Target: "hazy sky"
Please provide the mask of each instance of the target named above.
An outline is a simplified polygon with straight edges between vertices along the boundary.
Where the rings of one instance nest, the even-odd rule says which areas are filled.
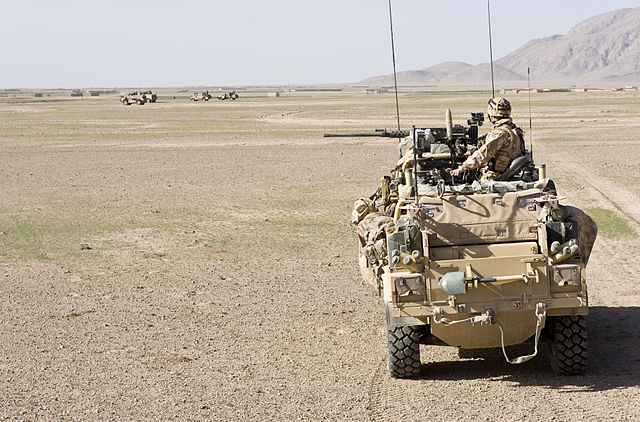
[[[392,71],[387,0],[236,0],[232,1],[94,0],[0,0],[0,88],[105,87],[327,83],[353,82]],[[398,70],[420,69],[445,61],[462,61],[473,64],[489,61],[486,0],[392,0]],[[640,0],[491,0],[494,59],[502,57],[531,39],[566,33],[573,25],[593,15],[626,7],[640,7]]]

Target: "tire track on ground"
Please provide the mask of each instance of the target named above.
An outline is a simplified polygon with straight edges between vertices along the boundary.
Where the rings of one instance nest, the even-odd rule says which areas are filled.
[[[583,182],[605,199],[614,208],[628,219],[635,223],[640,228],[640,207],[636,204],[640,204],[640,199],[633,193],[617,185],[610,181],[594,175],[590,173],[584,165],[572,160],[565,159],[562,166],[557,167],[569,176],[576,176]],[[603,189],[599,186],[603,186],[609,189]],[[598,182],[593,182],[594,178]]]
[[[382,405],[382,387],[384,379],[383,378],[386,374],[384,370],[385,369],[386,355],[378,357],[376,366],[370,380],[370,384],[367,393],[367,406],[366,404],[367,418],[370,421],[375,421],[382,420],[384,416]]]

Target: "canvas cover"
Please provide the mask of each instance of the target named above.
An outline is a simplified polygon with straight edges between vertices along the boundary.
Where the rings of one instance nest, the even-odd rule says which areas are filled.
[[[536,223],[542,207],[531,200],[542,195],[542,190],[536,188],[516,192],[494,193],[484,193],[469,195],[449,195],[442,198],[424,197],[420,198],[420,203],[423,208],[422,216],[419,220],[422,230],[429,232],[428,241],[430,246],[465,245],[488,243],[524,241],[537,239]]]

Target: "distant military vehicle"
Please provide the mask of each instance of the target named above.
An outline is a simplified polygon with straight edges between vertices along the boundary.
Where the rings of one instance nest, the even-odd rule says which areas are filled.
[[[196,92],[190,97],[191,101],[198,101],[202,100],[207,101],[212,98],[212,95],[210,94],[208,90],[207,91],[201,92]]]
[[[458,176],[449,174],[479,145],[478,128],[484,120],[483,113],[473,113],[466,126],[453,124],[448,110],[445,127],[355,134],[328,134],[324,136],[377,136],[403,139],[408,149],[390,174],[382,178],[380,186],[372,197],[359,199],[354,206],[352,223],[358,228],[360,268],[364,279],[381,293],[386,310],[388,346],[388,369],[392,377],[405,378],[421,374],[420,344],[456,346],[462,358],[475,349],[500,348],[509,363],[522,363],[537,355],[540,337],[550,342],[550,363],[554,373],[577,374],[584,372],[587,360],[586,321],[588,302],[585,269],[597,231],[595,224],[585,213],[574,207],[560,205],[554,182],[547,178],[545,165],[536,167],[529,152],[511,161],[499,180],[481,184],[479,170],[470,170]],[[505,347],[529,342],[533,353],[513,359],[509,358]]]
[[[121,94],[120,99],[123,105],[129,105],[134,103],[140,105],[144,105],[147,101],[146,96],[140,95],[138,91],[136,91],[126,94]]]
[[[230,92],[219,95],[216,97],[220,100],[226,100],[228,99],[235,100],[239,97],[235,90],[234,91],[230,91]]]
[[[157,99],[157,94],[153,93],[151,90],[147,90],[149,91],[140,92],[140,96],[141,95],[145,98],[146,102],[148,102],[155,103]]]
[[[135,103],[139,105],[143,105],[146,103],[151,102],[155,103],[157,99],[157,95],[150,90],[148,91],[134,91],[130,93],[126,94],[121,94],[120,101],[125,105],[129,105]]]

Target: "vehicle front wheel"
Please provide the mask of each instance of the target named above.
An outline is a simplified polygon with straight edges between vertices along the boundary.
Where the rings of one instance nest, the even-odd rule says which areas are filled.
[[[388,346],[388,369],[391,376],[395,378],[411,378],[420,375],[421,367],[419,341],[420,336],[419,327],[413,326],[405,326],[387,330]]]
[[[585,370],[587,362],[587,338],[586,321],[584,316],[563,316],[559,317],[550,317],[548,322],[551,333],[551,340],[550,347],[551,351],[550,362],[552,370],[557,374],[566,375],[574,375],[583,374]]]

